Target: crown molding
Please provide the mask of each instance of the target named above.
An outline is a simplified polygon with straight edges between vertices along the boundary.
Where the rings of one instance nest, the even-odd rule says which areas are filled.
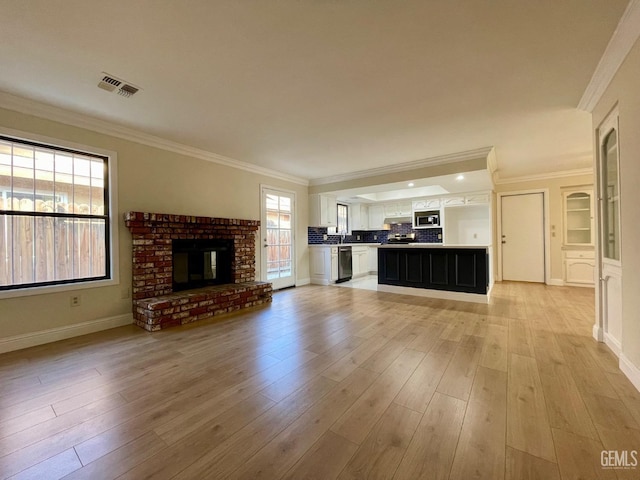
[[[582,175],[593,175],[593,168],[583,168],[581,169],[577,169],[561,171],[539,174],[535,174],[523,176],[502,178],[498,177],[494,182],[495,184],[500,185],[515,183],[519,183],[531,181],[545,180],[570,177]]]
[[[591,113],[593,111],[632,47],[640,36],[640,0],[631,0],[621,18],[596,68],[590,81],[585,90],[577,108]]]
[[[238,169],[305,186],[309,186],[309,180],[224,156],[152,135],[89,116],[14,95],[0,91],[0,107],[30,115],[93,131],[99,133],[142,144],[152,147]]]
[[[312,179],[309,183],[310,186],[316,186],[358,179],[414,170],[421,168],[481,158],[487,158],[493,150],[492,146],[452,154],[448,154],[404,163],[369,169],[338,175]]]

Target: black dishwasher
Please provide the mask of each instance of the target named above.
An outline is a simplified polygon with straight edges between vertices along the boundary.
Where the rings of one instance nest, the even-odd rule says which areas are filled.
[[[351,246],[338,246],[338,278],[336,283],[338,283],[350,280],[352,277],[352,250]]]

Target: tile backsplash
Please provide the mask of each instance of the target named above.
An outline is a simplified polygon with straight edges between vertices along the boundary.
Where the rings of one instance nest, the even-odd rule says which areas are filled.
[[[416,233],[416,242],[425,243],[442,243],[442,239],[438,239],[438,235],[443,233],[441,228],[423,229],[413,229],[411,223],[406,224],[392,224],[390,230],[370,231],[353,231],[351,235],[345,235],[344,243],[386,243],[389,234],[403,234]],[[336,244],[340,243],[340,235],[332,234],[327,234],[327,227],[308,227],[308,244]],[[327,235],[327,240],[324,240],[324,235]]]

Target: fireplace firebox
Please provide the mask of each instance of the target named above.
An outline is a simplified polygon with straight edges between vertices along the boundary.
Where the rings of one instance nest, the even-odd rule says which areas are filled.
[[[231,277],[232,263],[234,256],[232,240],[220,239],[192,239],[188,240],[176,239],[172,241],[173,265],[173,288],[174,292],[228,283],[232,281]]]

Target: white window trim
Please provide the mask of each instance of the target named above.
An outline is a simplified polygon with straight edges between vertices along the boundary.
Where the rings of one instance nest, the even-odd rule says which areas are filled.
[[[0,291],[0,299],[38,295],[118,285],[120,284],[119,269],[119,214],[117,201],[118,197],[117,182],[117,153],[113,151],[27,132],[7,128],[0,126],[0,134],[26,141],[38,142],[54,146],[86,152],[108,157],[109,193],[109,226],[110,236],[109,240],[110,250],[110,264],[111,278],[102,280],[80,281],[75,283],[19,288]]]

